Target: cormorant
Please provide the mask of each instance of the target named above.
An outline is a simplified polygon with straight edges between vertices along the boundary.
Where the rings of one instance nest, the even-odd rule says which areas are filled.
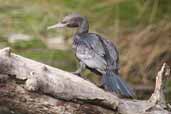
[[[131,99],[134,95],[133,90],[128,87],[124,81],[120,78],[118,70],[119,70],[119,55],[117,50],[114,44],[110,41],[105,39],[101,36],[95,33],[89,33],[89,26],[87,18],[78,14],[71,14],[69,15],[64,17],[64,18],[61,22],[51,26],[47,29],[67,27],[72,28],[73,28],[77,27],[78,29],[76,33],[74,34],[73,39],[73,46],[75,53],[76,56],[80,62],[80,68],[74,73],[79,74],[86,68],[90,69],[93,72],[102,76],[102,85],[104,89],[111,92],[115,92],[115,93],[125,97],[131,97]]]

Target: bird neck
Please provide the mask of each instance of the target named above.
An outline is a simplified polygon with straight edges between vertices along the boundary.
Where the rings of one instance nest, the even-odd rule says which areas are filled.
[[[88,33],[89,29],[89,26],[88,21],[86,17],[83,17],[83,20],[80,22],[79,27],[77,31],[78,34],[84,33]]]

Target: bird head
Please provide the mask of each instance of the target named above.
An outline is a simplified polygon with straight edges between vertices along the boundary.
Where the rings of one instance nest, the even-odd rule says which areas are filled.
[[[78,14],[71,14],[66,16],[65,16],[62,21],[54,25],[48,27],[47,29],[60,28],[67,27],[72,28],[79,27],[82,22],[82,21],[86,18]]]

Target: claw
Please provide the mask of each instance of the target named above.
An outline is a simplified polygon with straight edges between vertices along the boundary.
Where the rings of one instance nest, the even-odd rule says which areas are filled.
[[[76,72],[72,72],[72,74],[76,75],[80,77],[81,77],[81,74]]]

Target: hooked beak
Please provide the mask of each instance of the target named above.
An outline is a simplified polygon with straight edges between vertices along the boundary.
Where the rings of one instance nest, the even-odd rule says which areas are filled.
[[[66,24],[61,23],[58,23],[54,25],[48,27],[47,30],[57,28],[62,28],[68,25],[65,23]]]

